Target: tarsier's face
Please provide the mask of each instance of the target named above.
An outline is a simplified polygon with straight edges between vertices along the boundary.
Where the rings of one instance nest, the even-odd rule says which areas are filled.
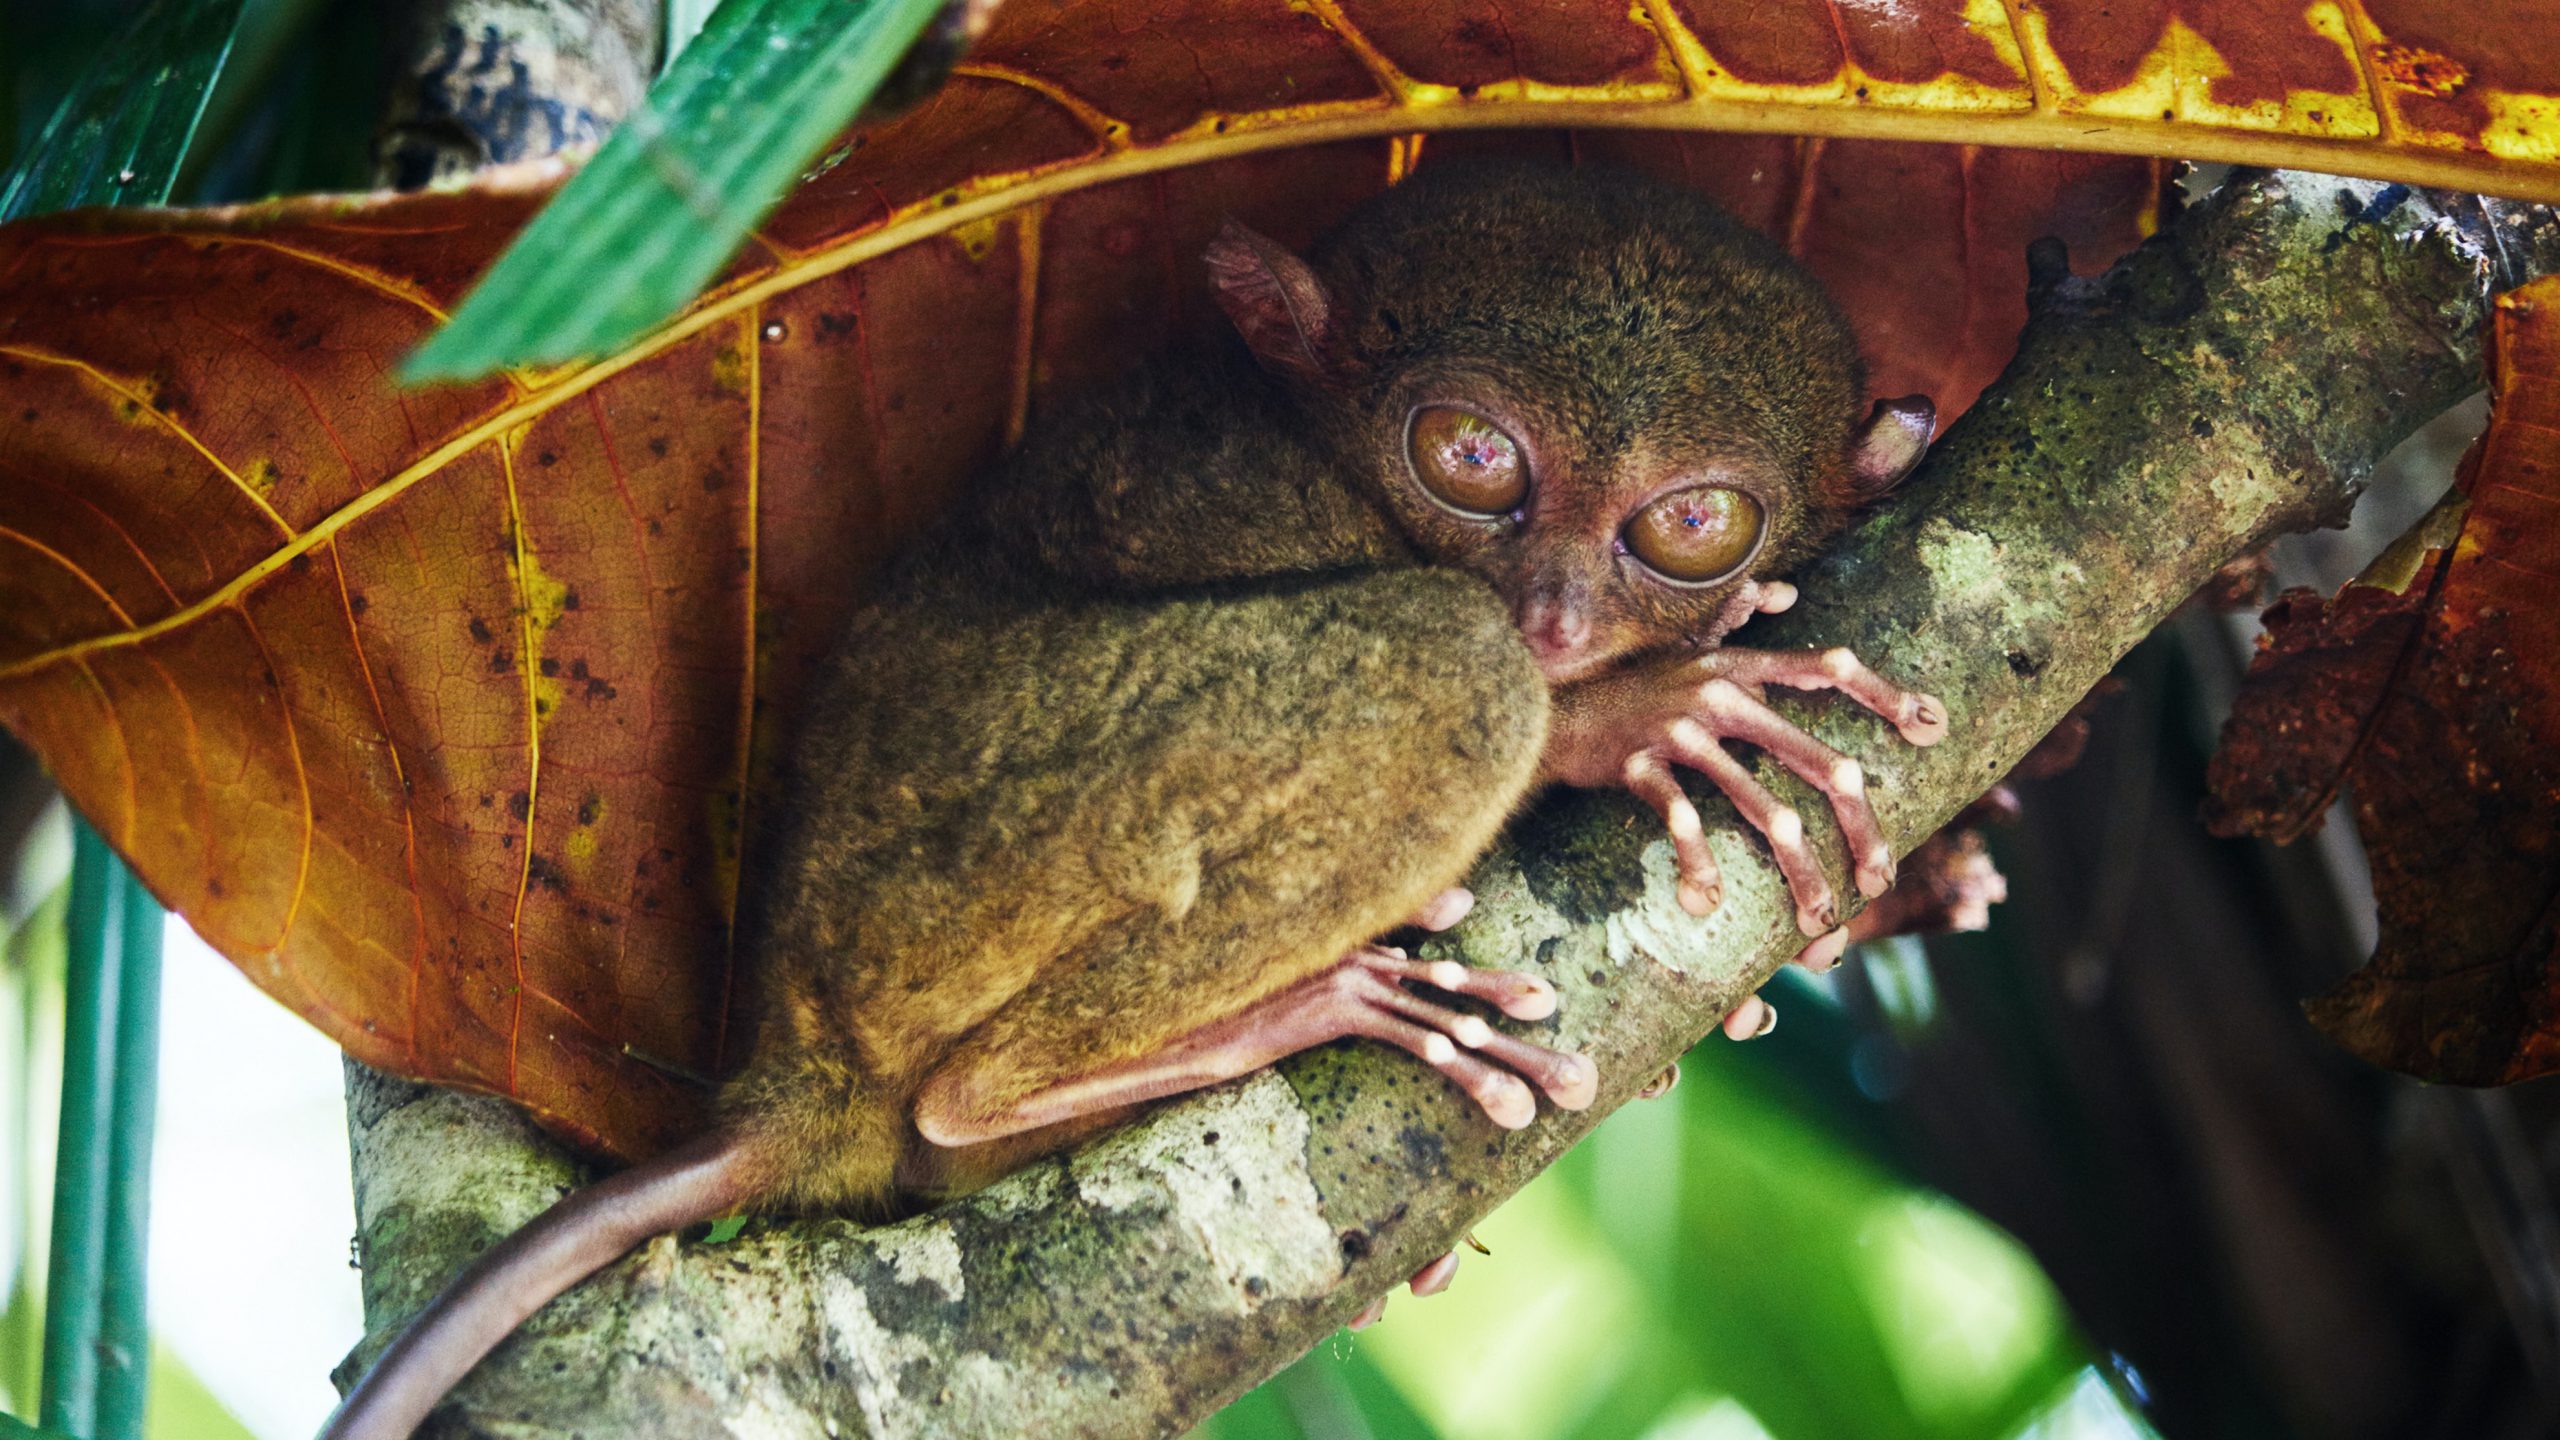
[[[1480,363],[1461,370],[1423,370],[1399,384],[1375,417],[1389,472],[1378,479],[1409,534],[1431,559],[1483,575],[1508,599],[1524,640],[1552,685],[1583,679],[1634,652],[1673,643],[1710,644],[1748,615],[1742,586],[1800,558],[1786,541],[1829,518],[1807,513],[1808,484],[1734,427],[1707,434],[1693,420],[1705,407],[1671,404],[1655,422],[1628,425],[1622,408],[1596,404],[1558,376],[1505,375]]]
[[[1208,253],[1213,288],[1255,357],[1302,396],[1308,417],[1427,559],[1482,575],[1508,599],[1522,636],[1551,684],[1572,684],[1646,650],[1711,646],[1754,611],[1749,582],[1783,575],[1807,558],[1854,507],[1889,488],[1918,458],[1930,433],[1930,407],[1918,396],[1883,403],[1868,419],[1856,341],[1839,310],[1785,254],[1697,197],[1630,176],[1462,165],[1423,173],[1375,200],[1336,231],[1310,261],[1232,225]]]

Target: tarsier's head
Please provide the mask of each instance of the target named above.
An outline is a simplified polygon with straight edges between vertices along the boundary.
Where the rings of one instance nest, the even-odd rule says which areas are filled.
[[[1566,683],[1657,645],[1711,642],[1748,616],[1744,582],[1783,574],[1805,559],[1853,509],[1906,475],[1927,444],[1933,416],[1920,396],[1880,403],[1869,413],[1855,339],[1833,302],[1782,250],[1693,194],[1627,174],[1459,164],[1424,172],[1369,204],[1305,258],[1232,224],[1207,256],[1219,300],[1263,365],[1298,392],[1334,447],[1430,559],[1485,575],[1509,600],[1523,636],[1551,683]]]

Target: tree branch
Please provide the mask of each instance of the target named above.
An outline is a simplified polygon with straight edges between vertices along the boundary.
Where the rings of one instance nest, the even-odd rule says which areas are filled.
[[[650,84],[662,45],[662,0],[409,0],[394,8],[397,72],[376,146],[376,182],[385,188],[410,189],[465,176],[489,166],[545,157],[571,148],[596,144],[637,105]]]
[[[661,1241],[554,1305],[472,1377],[437,1420],[436,1435],[725,1434],[743,1416],[768,1433],[931,1437],[1177,1433],[1291,1360],[1460,1234],[1628,1098],[1801,945],[1776,869],[1720,803],[1705,807],[1727,887],[1722,909],[1702,923],[1677,910],[1668,846],[1622,797],[1571,793],[1540,807],[1476,873],[1477,912],[1442,951],[1549,975],[1564,1000],[1550,1042],[1591,1052],[1605,1076],[1600,1105],[1503,1134],[1427,1070],[1371,1046],[1335,1046],[1189,1100],[933,1214],[872,1231],[844,1222],[761,1226],[722,1246]],[[2002,774],[2135,642],[2225,561],[2282,529],[2342,519],[2376,458],[2475,384],[2488,282],[2560,260],[2560,228],[2539,210],[2495,216],[2471,199],[2288,173],[2238,182],[2098,282],[2045,279],[2019,359],[1933,453],[1922,476],[1804,577],[1798,611],[1755,627],[1751,644],[1849,644],[1885,673],[1948,701],[1953,733],[1932,751],[1901,748],[1872,719],[1830,700],[1795,704],[1796,717],[1866,761],[1886,833],[1905,851]],[[568,1169],[495,1103],[422,1090],[358,1106],[359,1196],[374,1348],[468,1255],[555,1197]],[[1827,813],[1792,779],[1763,771],[1812,820]]]

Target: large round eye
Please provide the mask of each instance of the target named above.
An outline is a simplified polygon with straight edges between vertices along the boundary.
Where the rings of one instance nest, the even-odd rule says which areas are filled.
[[[1491,422],[1469,411],[1451,406],[1429,406],[1416,412],[1410,424],[1408,442],[1409,461],[1417,481],[1434,500],[1463,513],[1480,516],[1504,515],[1518,508],[1527,493],[1528,478],[1517,443]]]
[[[1721,580],[1739,569],[1757,551],[1765,526],[1765,512],[1759,502],[1749,495],[1731,488],[1708,486],[1679,491],[1649,503],[1629,520],[1622,532],[1626,547],[1647,566],[1672,581],[1695,584]]]

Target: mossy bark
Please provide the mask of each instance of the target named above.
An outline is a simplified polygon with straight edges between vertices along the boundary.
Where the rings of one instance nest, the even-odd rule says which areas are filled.
[[[726,1245],[657,1242],[548,1309],[468,1380],[427,1431],[439,1435],[1174,1435],[1297,1356],[1464,1231],[1653,1077],[1801,946],[1774,866],[1721,805],[1707,807],[1727,897],[1704,923],[1679,912],[1660,826],[1622,796],[1554,796],[1478,869],[1476,914],[1439,948],[1481,965],[1536,969],[1556,982],[1564,1003],[1543,1039],[1593,1054],[1605,1079],[1599,1105],[1500,1133],[1431,1072],[1374,1046],[1335,1046],[1192,1099],[927,1216],[877,1230],[840,1222],[755,1225]],[[2048,281],[2018,359],[1902,492],[1801,580],[1805,602],[1741,643],[1851,646],[1886,674],[1942,696],[1954,717],[1948,740],[1927,752],[1901,747],[1871,718],[1827,696],[1785,702],[1812,730],[1864,759],[1888,835],[1906,851],[2003,773],[2133,644],[2224,562],[2281,530],[2341,519],[2379,455],[2478,382],[2478,335],[2491,283],[2560,260],[2560,229],[2545,214],[2288,173],[2238,182],[2098,282]],[[500,1106],[432,1093],[360,1118],[371,1353],[441,1275],[564,1183],[563,1172]],[[451,1183],[464,1146],[489,1179]],[[1791,778],[1772,777],[1813,818],[1825,813]],[[453,1128],[468,1113],[488,1127],[470,1141]]]

